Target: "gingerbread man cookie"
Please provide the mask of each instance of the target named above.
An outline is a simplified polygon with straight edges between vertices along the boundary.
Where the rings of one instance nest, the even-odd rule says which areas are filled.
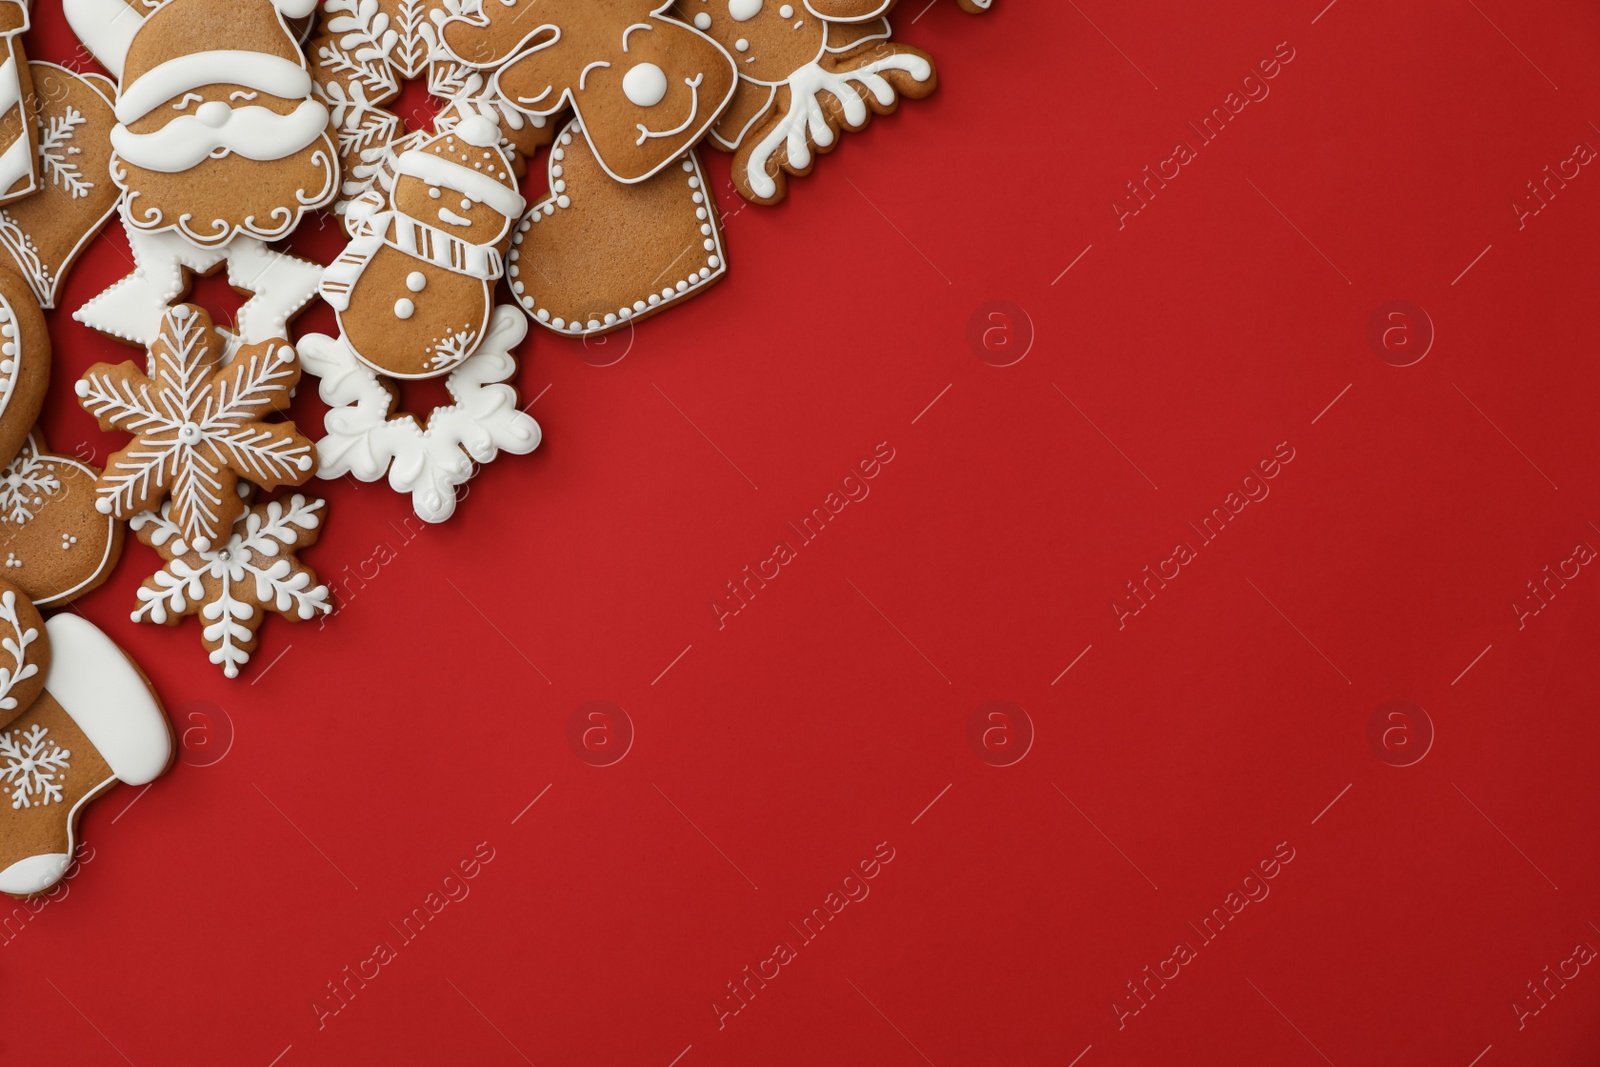
[[[136,786],[152,782],[170,766],[174,752],[172,733],[160,702],[138,668],[110,638],[80,616],[64,612],[45,623],[52,655],[40,694],[0,731],[0,797],[11,803],[0,805],[0,892],[21,898],[44,892],[61,879],[70,865],[77,845],[77,824],[84,807],[120,782]],[[0,593],[0,609],[12,592]]]
[[[241,234],[272,241],[291,232],[307,210],[328,204],[338,192],[338,162],[325,105],[313,98],[310,68],[284,18],[310,14],[315,0],[166,0],[146,16],[118,0],[64,0],[68,20],[84,44],[119,78],[111,174],[125,194],[130,224],[146,230],[176,230],[203,247],[220,245]]]
[[[241,477],[263,488],[304,484],[315,468],[311,443],[289,422],[267,420],[287,407],[301,371],[293,347],[281,340],[242,346],[227,367],[219,367],[220,346],[208,314],[198,306],[181,304],[165,315],[160,336],[149,349],[148,375],[130,363],[93,365],[75,386],[81,405],[99,420],[102,430],[122,429],[136,436],[126,448],[110,457],[96,487],[98,510],[123,520],[152,509],[170,494],[173,504],[172,515],[188,542],[204,550],[226,537],[245,507],[234,489]]]
[[[63,604],[98,587],[109,577],[123,550],[123,524],[95,507],[95,488],[100,472],[70,457],[51,453],[37,427],[8,466],[0,471],[0,578],[15,585],[39,607]]]
[[[787,175],[807,175],[815,163],[815,152],[830,152],[837,144],[839,131],[863,129],[873,113],[886,114],[895,110],[900,96],[924,98],[935,90],[938,81],[931,57],[912,47],[888,43],[889,29],[883,17],[894,0],[807,0],[802,5],[772,0],[677,0],[675,14],[707,32],[739,58],[739,84],[734,100],[712,133],[713,144],[734,152],[733,184],[746,199],[763,204],[779,203],[787,194]]]
[[[508,102],[534,116],[551,116],[570,104],[575,109],[600,165],[614,179],[628,183],[642,181],[674,163],[708,131],[732,96],[737,75],[731,59],[708,36],[662,15],[672,4],[661,0],[497,0],[480,5],[455,5],[476,12],[455,14],[440,20],[443,44],[454,57],[471,67],[496,70],[492,85]]]
[[[501,277],[512,226],[526,206],[495,126],[480,116],[473,116],[397,157],[387,199],[372,190],[353,206],[346,218],[353,240],[324,274],[320,291],[336,311],[344,339],[365,364],[397,379],[445,375],[471,356],[481,342],[491,310],[494,283]]]

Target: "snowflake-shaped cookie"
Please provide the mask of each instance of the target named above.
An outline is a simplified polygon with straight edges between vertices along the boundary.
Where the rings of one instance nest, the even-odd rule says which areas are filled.
[[[70,751],[64,750],[48,739],[48,728],[35,724],[27,730],[0,731],[0,785],[9,790],[13,809],[43,806],[63,799],[62,777],[69,767]]]
[[[135,516],[130,525],[140,541],[155,548],[166,561],[164,568],[146,581],[137,592],[139,607],[130,615],[134,621],[174,625],[197,612],[204,623],[201,634],[211,662],[220,665],[228,678],[236,677],[257,646],[257,632],[268,610],[292,620],[307,620],[332,610],[328,587],[318,583],[314,570],[298,561],[297,552],[315,543],[320,533],[322,501],[295,494],[285,500],[252,505],[234,526],[230,537],[221,547],[202,551],[192,546],[171,516],[172,504]]]
[[[173,503],[172,516],[187,541],[203,551],[226,536],[245,506],[234,490],[240,477],[264,488],[304,484],[315,467],[311,443],[289,422],[266,422],[267,417],[286,408],[301,371],[293,348],[282,340],[242,346],[229,366],[219,369],[216,340],[208,314],[196,305],[179,305],[164,316],[160,335],[149,349],[149,375],[141,374],[131,362],[119,365],[95,364],[75,386],[82,406],[99,419],[102,430],[120,429],[137,435],[128,447],[110,457],[97,485],[99,511],[125,519],[152,509],[169,494]]]
[[[343,339],[313,333],[301,339],[299,350],[306,369],[320,378],[319,395],[331,407],[325,418],[326,435],[317,442],[321,477],[331,479],[350,473],[362,481],[373,482],[387,475],[392,489],[412,494],[413,508],[426,522],[444,522],[454,512],[457,489],[473,475],[473,462],[488,463],[502,451],[520,455],[533,451],[542,440],[538,422],[517,407],[515,388],[504,383],[517,371],[512,349],[526,336],[526,319],[514,308],[504,304],[495,308],[481,346],[445,379],[454,404],[434,410],[422,424],[410,413],[393,417],[397,397],[383,378],[360,360]]]

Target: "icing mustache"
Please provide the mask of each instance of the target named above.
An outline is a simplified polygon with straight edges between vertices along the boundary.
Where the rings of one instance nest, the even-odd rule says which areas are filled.
[[[111,142],[119,157],[137,167],[163,173],[178,173],[191,169],[209,157],[233,153],[258,162],[286,158],[306,148],[327,129],[329,118],[325,106],[314,100],[304,100],[288,116],[254,105],[232,108],[219,101],[206,102],[192,115],[179,115],[159,130],[138,135],[119,122],[111,132]]]

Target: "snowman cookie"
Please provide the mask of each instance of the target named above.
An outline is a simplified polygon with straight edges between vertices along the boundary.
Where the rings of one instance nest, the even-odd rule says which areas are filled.
[[[346,344],[371,368],[394,378],[428,378],[450,373],[477,350],[487,329],[495,283],[502,275],[512,227],[526,207],[496,126],[480,116],[473,116],[395,158],[385,196],[374,189],[352,205],[346,219],[353,239],[324,274],[320,292],[335,309]]]
[[[171,764],[174,751],[172,733],[160,701],[136,665],[107,636],[80,616],[64,612],[45,623],[52,658],[40,693],[0,730],[0,798],[10,803],[0,803],[0,892],[23,898],[46,891],[65,875],[77,846],[77,823],[85,807],[119,783],[141,786],[159,777]],[[7,626],[4,608],[13,591],[0,592],[0,630]]]
[[[313,97],[310,69],[285,18],[309,15],[315,0],[166,0],[146,15],[120,0],[63,0],[68,21],[83,43],[119,80],[112,139],[111,175],[124,194],[128,222],[144,230],[175,230],[196,244],[215,248],[241,234],[268,241],[288,235],[308,210],[329,204],[338,191],[338,160],[325,105]]]

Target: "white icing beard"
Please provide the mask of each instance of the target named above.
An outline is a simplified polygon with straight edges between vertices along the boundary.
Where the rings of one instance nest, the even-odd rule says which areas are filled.
[[[328,127],[328,109],[316,100],[304,100],[287,116],[254,104],[232,107],[222,101],[203,101],[194,114],[179,114],[158,130],[139,135],[120,122],[111,131],[110,139],[117,154],[128,163],[142,169],[164,173],[186,172],[206,159],[235,154],[257,161],[279,160],[294,155],[311,145]]]

